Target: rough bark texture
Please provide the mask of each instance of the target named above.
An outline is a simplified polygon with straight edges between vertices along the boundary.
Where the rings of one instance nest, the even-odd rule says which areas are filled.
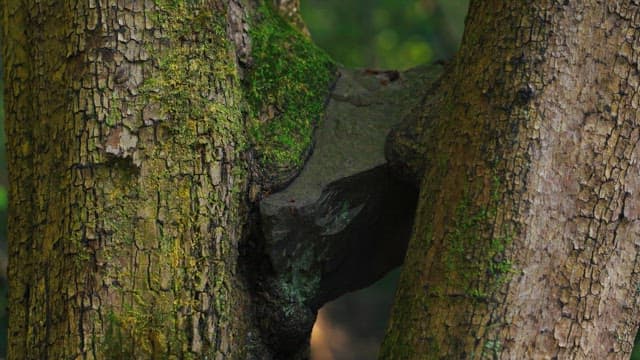
[[[246,287],[237,271],[238,247],[246,228],[248,170],[241,155],[246,146],[239,83],[233,47],[227,39],[226,3],[221,1],[32,1],[10,0],[3,2],[3,55],[5,62],[7,121],[10,184],[10,290],[9,359],[249,358],[251,354],[269,353],[250,346],[258,346]]]
[[[300,170],[312,148],[314,128],[334,74],[334,63],[276,13],[297,22],[297,1],[256,2],[239,0],[55,1],[6,0],[1,4],[10,184],[10,359],[199,358],[232,359],[305,357],[306,328],[274,300],[285,321],[277,328],[263,315],[273,307],[273,279],[255,275],[268,260],[258,236],[246,237],[254,217],[250,207],[267,192],[286,185]],[[638,108],[639,5],[633,1],[565,2],[476,1],[472,2],[462,51],[422,104],[390,138],[387,156],[396,172],[421,184],[420,204],[390,329],[383,350],[383,358],[623,358],[630,353],[637,323],[639,221]]]
[[[640,228],[639,123],[638,71],[640,7],[636,1],[477,1],[470,5],[462,48],[434,96],[426,101],[422,120],[399,128],[391,138],[388,152],[393,160],[399,154],[410,154],[414,162],[396,164],[408,174],[424,174],[414,230],[381,357],[386,359],[463,358],[556,358],[621,359],[629,357],[638,323],[638,257]]]
[[[267,261],[256,232],[256,202],[266,193],[287,184],[300,170],[313,147],[313,132],[336,74],[334,63],[289,21],[299,20],[297,2],[195,0],[191,1],[158,0],[134,1],[108,0],[65,2],[13,0],[2,3],[3,45],[11,180],[10,197],[10,297],[9,356],[16,359],[109,358],[279,359],[307,357],[308,341],[316,311],[305,306],[303,323],[289,309],[301,305],[270,298],[279,291],[267,273],[256,274]],[[282,324],[271,321],[270,309],[282,315]]]

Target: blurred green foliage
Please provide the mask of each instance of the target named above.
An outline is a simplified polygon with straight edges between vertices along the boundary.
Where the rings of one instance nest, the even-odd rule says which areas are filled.
[[[4,211],[7,209],[8,201],[7,190],[4,186],[0,185],[0,211]]]
[[[429,62],[450,58],[457,49],[462,34],[463,22],[468,4],[467,0],[302,0],[302,12],[314,40],[318,45],[326,50],[340,63],[348,67],[360,67],[404,69]]]
[[[637,333],[635,340],[635,344],[631,355],[630,360],[640,360],[640,332],[638,335]]]

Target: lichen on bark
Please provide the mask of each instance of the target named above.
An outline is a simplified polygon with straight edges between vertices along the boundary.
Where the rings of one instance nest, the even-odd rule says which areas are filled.
[[[45,0],[35,7],[18,0],[2,2],[3,14],[12,16],[11,26],[3,28],[3,46],[7,84],[12,84],[7,94],[10,168],[15,177],[11,191],[11,207],[24,210],[12,213],[11,224],[12,291],[9,354],[11,358],[243,358],[251,350],[264,354],[260,341],[249,314],[249,296],[237,272],[238,244],[245,234],[247,204],[245,198],[248,173],[244,155],[247,146],[238,73],[225,25],[226,8],[223,1],[122,1],[65,3]]]
[[[112,220],[117,233],[132,234],[138,249],[156,249],[149,252],[148,280],[134,292],[135,302],[123,304],[124,310],[109,312],[109,324],[104,340],[105,354],[113,354],[113,349],[127,350],[120,342],[123,337],[136,339],[127,351],[136,356],[162,356],[181,353],[182,344],[190,342],[193,354],[203,351],[211,355],[227,351],[213,346],[213,333],[185,333],[181,328],[188,322],[212,321],[197,313],[202,310],[213,313],[220,326],[231,320],[233,311],[228,307],[239,294],[228,291],[236,286],[228,269],[220,259],[231,255],[225,262],[233,263],[235,243],[233,227],[241,227],[240,211],[245,171],[240,159],[246,145],[241,119],[237,72],[231,56],[233,50],[227,41],[223,16],[214,16],[214,3],[200,7],[181,2],[158,1],[148,19],[159,34],[156,42],[146,43],[143,50],[154,53],[147,77],[137,90],[139,96],[129,105],[143,120],[134,130],[140,137],[141,143],[135,154],[139,169],[134,181],[124,188],[137,193],[131,201],[136,201]],[[133,212],[150,223],[132,228],[122,224]],[[196,288],[209,288],[208,292],[195,299],[188,296],[195,283],[200,283]],[[199,248],[199,256],[191,252]]]

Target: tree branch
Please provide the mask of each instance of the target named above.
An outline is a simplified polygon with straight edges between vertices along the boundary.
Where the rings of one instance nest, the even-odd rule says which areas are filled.
[[[274,334],[271,338],[280,343],[270,344],[283,351],[306,343],[318,308],[345,293],[368,286],[402,263],[411,230],[417,196],[417,188],[409,185],[393,176],[385,158],[385,144],[389,130],[403,119],[411,118],[441,72],[441,66],[426,66],[400,73],[396,71],[354,70],[340,70],[340,76],[330,96],[324,117],[315,133],[315,147],[299,176],[286,188],[263,199],[260,204],[260,223],[263,251],[267,253],[268,273],[257,280],[261,283],[262,303],[256,308],[263,309],[264,330]],[[284,342],[283,332],[289,334]]]

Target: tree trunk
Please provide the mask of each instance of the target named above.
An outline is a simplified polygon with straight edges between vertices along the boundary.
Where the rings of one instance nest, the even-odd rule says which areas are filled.
[[[10,359],[113,358],[275,359],[302,358],[317,305],[309,306],[310,284],[281,281],[287,274],[274,275],[257,227],[256,202],[266,194],[282,188],[298,174],[311,150],[314,128],[335,75],[333,63],[273,10],[277,10],[304,32],[295,1],[200,0],[94,1],[8,0],[1,4],[10,184],[10,296],[9,355]],[[399,175],[413,179],[421,188],[419,208],[389,332],[383,348],[382,358],[590,358],[625,357],[630,352],[637,324],[637,293],[638,181],[638,42],[638,4],[607,2],[596,3],[472,1],[462,51],[424,101],[390,137],[388,157]],[[373,72],[383,87],[401,77],[396,73]]]
[[[290,136],[309,137],[316,112],[322,105],[331,81],[331,62],[263,4],[252,7],[240,1],[198,0],[194,1],[152,0],[40,1],[7,0],[0,5],[3,23],[10,189],[10,290],[9,359],[132,359],[137,358],[238,359],[278,357],[278,349],[268,342],[254,315],[255,295],[243,272],[238,249],[248,240],[249,216],[248,188],[254,199],[260,197],[260,183],[248,186],[257,166],[254,157],[266,164],[271,154],[290,154],[282,163],[295,169],[302,162],[294,160],[308,152],[309,142],[290,151],[270,133],[262,134],[262,123],[275,123],[274,116],[261,116],[279,100],[260,80],[287,66],[299,78],[286,77],[289,96],[308,101]],[[262,152],[249,156],[249,128],[259,138]],[[275,65],[264,63],[264,54],[269,52],[281,62]],[[289,64],[301,58],[306,59],[305,68]],[[287,8],[287,16],[295,16],[295,9]],[[323,69],[309,67],[320,62]]]
[[[640,227],[639,169],[638,70],[640,7],[632,1],[471,1],[462,47],[432,96],[423,103],[421,120],[398,127],[390,139],[388,155],[400,171],[420,178],[421,190],[416,219],[381,359],[465,358],[587,358],[592,359],[629,358],[638,324],[638,258]]]

